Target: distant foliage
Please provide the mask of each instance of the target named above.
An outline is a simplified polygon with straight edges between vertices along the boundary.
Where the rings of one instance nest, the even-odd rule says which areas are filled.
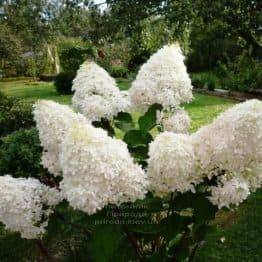
[[[219,72],[221,76],[222,87],[226,89],[240,91],[251,91],[255,89],[261,89],[262,85],[262,65],[261,61],[256,60],[248,55],[248,53],[244,53],[238,56],[236,60],[227,64],[220,63]]]
[[[80,65],[87,59],[95,56],[95,50],[92,45],[77,38],[64,38],[59,40],[58,45],[58,52],[60,64],[62,71],[63,72],[59,73],[55,79],[55,85],[56,89],[59,94],[71,94],[72,82]]]
[[[60,40],[58,44],[58,52],[60,64],[62,71],[67,72],[76,72],[79,67],[87,58],[94,57],[95,51],[91,44],[83,41],[79,39],[71,38],[65,38],[61,40]]]
[[[206,80],[205,84],[205,88],[206,88],[210,91],[214,91],[216,86],[215,81],[211,78],[210,78]]]
[[[124,66],[119,65],[115,65],[113,66],[112,66],[111,70],[111,74],[112,76],[117,78],[121,77],[123,78],[127,77],[128,73],[128,69]]]
[[[220,87],[220,84],[219,79],[216,74],[215,74],[211,71],[207,71],[205,72],[197,73],[193,73],[192,76],[192,84],[194,87],[195,88],[204,88],[210,90],[208,91],[212,91],[216,88]]]
[[[225,61],[227,58],[232,59],[241,52],[241,47],[235,38],[229,35],[229,30],[228,26],[224,23],[220,21],[216,21],[203,28],[194,27],[190,35],[190,51],[188,57],[187,63],[189,71],[196,72],[213,69],[217,65],[218,61]]]
[[[194,77],[196,76],[192,77],[192,84],[194,88],[203,88],[204,84],[203,86],[203,81],[198,77]]]
[[[128,67],[128,65],[132,55],[131,53],[130,40],[129,38],[120,42],[116,41],[114,43],[110,43],[106,41],[104,41],[101,48],[98,48],[96,59],[96,62],[105,69],[112,75],[114,74],[117,75],[122,74],[124,74],[119,71],[123,71],[122,68],[125,68],[125,71]]]
[[[7,97],[2,93],[0,91],[0,137],[10,133],[21,128],[28,128],[33,126],[34,122],[32,112],[32,104],[21,100],[16,98],[11,98]]]
[[[38,177],[40,173],[44,172],[43,168],[40,163],[41,161],[42,150],[38,136],[38,131],[34,128],[29,129],[22,129],[0,139],[0,175],[7,174],[11,174],[15,177]]]
[[[0,69],[3,69],[5,76],[11,76],[16,75],[16,69],[18,62],[22,49],[21,45],[21,41],[12,31],[10,27],[4,24],[0,23],[0,56],[1,62]]]
[[[59,94],[72,94],[72,83],[75,76],[75,73],[73,72],[61,72],[55,77],[55,81],[54,83],[56,90]]]

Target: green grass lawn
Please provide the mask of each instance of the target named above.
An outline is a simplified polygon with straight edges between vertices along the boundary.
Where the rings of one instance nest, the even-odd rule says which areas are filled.
[[[14,96],[31,101],[35,101],[38,99],[48,99],[56,101],[62,103],[67,104],[71,103],[71,95],[58,95],[52,83],[40,82],[36,82],[28,80],[19,80],[15,81],[0,82],[0,91],[4,92],[7,96]],[[206,95],[195,93],[195,99],[189,104],[185,105],[186,110],[188,111],[190,116],[192,120],[191,131],[195,131],[201,126],[210,122],[216,116],[221,112],[233,105],[235,101],[227,99]],[[127,90],[130,86],[130,82],[120,78],[117,82],[121,90]],[[135,118],[137,118],[137,114],[134,114]]]
[[[225,241],[223,243],[213,236],[209,236],[209,242],[201,248],[197,257],[196,261],[229,261],[234,262],[243,261],[261,261],[262,255],[262,228],[261,224],[262,218],[262,208],[261,204],[262,198],[262,190],[251,196],[238,210],[225,213],[221,212],[219,217],[217,218],[217,222],[221,227],[225,229]],[[6,95],[19,97],[30,101],[34,101],[38,99],[50,99],[62,103],[71,104],[71,95],[58,95],[56,92],[52,83],[38,82],[34,82],[27,80],[21,80],[9,82],[0,82],[0,91],[3,91]],[[195,131],[200,127],[210,122],[220,113],[235,104],[235,101],[218,97],[194,93],[195,98],[190,104],[184,105],[192,120],[191,132]],[[130,82],[120,78],[117,82],[122,91],[130,88]],[[138,114],[134,114],[134,118],[138,118]]]
[[[0,90],[4,93],[9,96],[14,96],[25,99],[29,101],[34,101],[38,99],[48,99],[56,101],[62,103],[70,103],[71,99],[71,96],[65,95],[59,95],[56,91],[54,87],[53,83],[45,82],[37,82],[30,80],[19,80],[17,81],[12,81],[0,82]]]

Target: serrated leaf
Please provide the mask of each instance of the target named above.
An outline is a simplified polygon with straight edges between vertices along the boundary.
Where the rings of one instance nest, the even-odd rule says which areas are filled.
[[[143,161],[147,159],[148,157],[148,146],[140,145],[141,146],[128,147],[129,151],[134,158],[140,160],[138,161]]]
[[[148,145],[153,139],[151,135],[152,134],[146,133],[141,132],[143,131],[137,130],[130,130],[124,135],[124,139],[123,139],[129,146],[133,147],[141,145]]]
[[[157,111],[162,110],[162,106],[158,104],[153,104],[144,115],[140,117],[138,121],[140,130],[145,133],[149,131],[156,126],[157,115]]]
[[[130,130],[130,129],[134,129],[135,125],[133,121],[132,116],[128,113],[124,112],[120,112],[114,119],[115,126],[121,130],[126,132]]]

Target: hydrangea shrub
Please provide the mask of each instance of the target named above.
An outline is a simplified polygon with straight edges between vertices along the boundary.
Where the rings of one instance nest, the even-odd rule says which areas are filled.
[[[188,133],[190,118],[180,105],[193,99],[191,82],[187,73],[181,48],[177,44],[163,47],[142,66],[128,93],[119,91],[114,81],[105,70],[92,62],[85,62],[80,68],[74,81],[73,111],[70,107],[49,101],[40,101],[35,105],[34,114],[43,148],[43,164],[51,174],[60,178],[57,182],[56,189],[43,186],[31,180],[17,180],[8,176],[1,177],[4,183],[0,183],[0,219],[8,229],[21,232],[23,238],[41,237],[45,232],[47,221],[43,225],[40,215],[44,206],[48,216],[53,212],[52,219],[61,218],[61,211],[66,212],[61,206],[74,209],[77,214],[82,213],[75,222],[87,232],[89,242],[86,249],[86,257],[95,261],[109,260],[122,261],[192,261],[198,248],[203,244],[207,234],[217,228],[211,222],[220,208],[228,209],[235,208],[247,198],[250,193],[261,187],[262,179],[262,101],[252,100],[235,106],[219,116],[210,124],[202,128],[192,135]],[[136,124],[132,117],[131,111],[140,111],[141,115]],[[122,130],[121,140],[115,137],[115,129]],[[8,218],[13,214],[17,215],[15,223],[10,223]],[[12,179],[14,190],[10,190],[8,185]],[[64,200],[52,211],[52,209],[62,198]],[[37,212],[32,214],[32,209],[36,207]],[[27,223],[23,225],[24,215]],[[31,204],[25,206],[26,201]]]

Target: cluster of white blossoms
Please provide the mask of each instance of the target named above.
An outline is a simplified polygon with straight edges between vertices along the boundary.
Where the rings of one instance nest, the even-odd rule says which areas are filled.
[[[89,214],[93,214],[108,204],[114,204],[118,205],[124,202],[134,202],[135,200],[144,198],[146,192],[147,184],[146,175],[140,166],[134,163],[128,151],[126,144],[120,140],[109,137],[105,131],[87,124],[77,124],[72,126],[62,144],[62,149],[60,157],[60,163],[63,170],[63,180],[61,184],[62,193],[69,202],[72,207],[79,209]]]
[[[237,206],[242,202],[248,197],[250,193],[249,184],[243,177],[239,176],[228,178],[227,175],[222,175],[224,176],[219,177],[218,185],[210,187],[211,193],[211,197],[209,197],[210,201],[219,208],[225,207],[230,208],[232,204]]]
[[[73,107],[87,117],[91,121],[98,121],[102,118],[111,119],[120,112],[127,111],[130,107],[130,100],[128,92],[122,91],[119,90],[114,79],[102,68],[95,63],[90,61],[83,63],[77,73],[76,77],[73,81],[73,85],[72,90],[75,91],[72,101]]]
[[[188,114],[184,109],[180,108],[173,110],[173,112],[165,114],[164,110],[162,111],[158,111],[157,114],[157,123],[162,126],[162,127],[164,131],[168,131],[176,133],[188,133],[189,127],[190,129],[191,120]]]
[[[0,176],[0,220],[6,227],[8,229],[14,232],[20,232],[22,237],[29,239],[40,238],[43,234],[48,223],[48,216],[52,213],[52,209],[61,199],[60,193],[56,189],[48,187],[42,184],[38,180],[31,178],[26,179],[24,178],[14,178],[8,175]]]
[[[151,56],[149,60],[142,66],[130,90],[130,95],[133,106],[142,110],[146,110],[151,105],[156,103],[162,105],[164,109],[177,106],[182,103],[191,101],[193,97],[191,81],[184,63],[184,57],[178,44],[171,45],[167,45]]]
[[[44,167],[48,169],[49,172],[55,175],[59,175],[61,173],[61,169],[58,158],[60,150],[60,146],[69,127],[75,122],[81,122],[86,123],[90,122],[82,115],[73,112],[71,108],[65,105],[61,105],[55,102],[51,101],[43,100],[39,100],[34,106],[34,117],[39,134],[40,140],[44,150],[42,157],[42,163]]]
[[[195,157],[192,142],[190,136],[185,134],[177,134],[170,132],[163,132],[155,138],[155,139],[150,145],[149,150],[148,169],[149,189],[157,196],[162,197],[167,195],[171,192],[179,192],[183,193],[189,190],[194,191],[194,184],[197,184],[201,181],[195,175]]]
[[[217,199],[216,201],[221,206],[228,206],[232,197],[226,198],[228,195],[224,193],[231,186],[231,192],[235,191],[235,197],[232,201],[233,205],[237,203],[236,197],[239,197],[239,203],[243,201],[243,196],[247,195],[247,191],[243,189],[243,182],[236,183],[236,179],[244,179],[248,184],[249,190],[253,191],[261,186],[262,182],[262,102],[257,100],[250,100],[246,102],[238,104],[223,113],[209,125],[202,128],[192,135],[197,163],[201,172],[210,178],[214,175],[221,175],[221,171],[234,179],[233,180],[223,181],[216,189],[212,187],[212,194],[215,194],[215,197],[210,199]],[[218,199],[218,197],[223,197],[223,201]],[[242,187],[242,191],[237,189]]]
[[[219,116],[212,124],[202,128],[193,135],[187,135],[191,120],[185,110],[179,107],[182,102],[189,102],[192,98],[192,88],[190,79],[187,73],[182,52],[178,45],[170,45],[162,48],[149,59],[147,63],[143,65],[131,87],[130,93],[119,91],[115,82],[106,71],[92,62],[86,62],[80,68],[74,81],[73,88],[75,92],[73,99],[74,108],[84,114],[87,118],[82,115],[74,113],[69,107],[46,101],[38,102],[34,111],[41,142],[45,150],[43,157],[43,164],[52,173],[56,175],[62,173],[63,179],[60,186],[63,195],[74,208],[92,214],[103,208],[108,204],[119,204],[143,198],[148,190],[152,191],[156,196],[165,197],[171,192],[178,192],[183,193],[190,190],[194,192],[195,186],[203,181],[205,177],[217,176],[217,186],[212,186],[208,189],[211,193],[210,201],[220,208],[226,206],[239,205],[251,192],[262,185],[262,101],[252,100],[235,106]],[[147,173],[138,165],[134,163],[125,143],[119,140],[109,137],[104,130],[93,127],[89,121],[96,121],[102,118],[110,119],[121,111],[125,112],[130,109],[130,103],[129,94],[132,101],[132,105],[144,110],[155,103],[163,105],[163,111],[157,113],[157,123],[162,126],[165,132],[157,136],[149,147],[149,155]]]

